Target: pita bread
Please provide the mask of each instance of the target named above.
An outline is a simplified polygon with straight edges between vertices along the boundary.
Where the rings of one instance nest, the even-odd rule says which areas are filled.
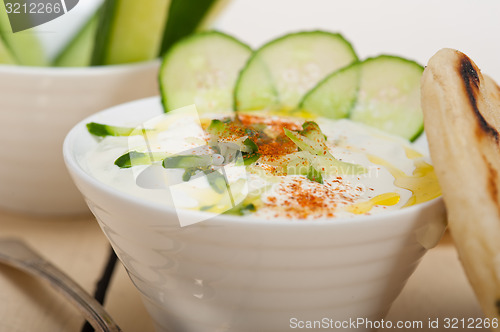
[[[423,74],[421,88],[421,100],[424,113],[424,123],[432,160],[438,177],[447,209],[449,229],[455,243],[462,264],[486,317],[500,319],[500,88],[491,78],[484,76],[470,58],[458,51],[450,49],[442,49],[431,58]],[[493,328],[494,331],[500,331],[500,328]]]

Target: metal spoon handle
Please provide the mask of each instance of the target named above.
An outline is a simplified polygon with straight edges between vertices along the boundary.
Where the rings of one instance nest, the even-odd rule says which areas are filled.
[[[100,304],[75,282],[60,270],[42,257],[29,247],[23,242],[17,239],[5,238],[7,239],[0,239],[0,262],[4,263],[24,271],[36,277],[39,277],[49,282],[52,286],[69,300],[74,305],[78,308],[90,324],[94,327],[96,331],[109,332],[115,332],[122,331]]]

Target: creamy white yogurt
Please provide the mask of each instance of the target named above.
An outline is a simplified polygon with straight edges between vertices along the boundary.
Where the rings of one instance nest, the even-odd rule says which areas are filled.
[[[301,175],[283,175],[269,156],[261,156],[256,163],[246,167],[234,162],[218,170],[226,179],[226,186],[222,192],[215,192],[207,179],[212,175],[199,172],[188,181],[182,181],[183,169],[164,169],[159,161],[152,165],[141,165],[128,168],[120,168],[114,164],[115,160],[128,151],[155,152],[163,151],[172,154],[185,154],[206,155],[216,152],[206,144],[208,137],[196,115],[172,115],[161,116],[141,125],[145,128],[156,129],[148,134],[125,137],[104,137],[86,157],[84,166],[90,174],[100,181],[123,192],[177,208],[209,211],[215,213],[225,213],[237,204],[254,206],[256,211],[250,211],[252,215],[267,218],[280,218],[305,219],[348,217],[360,214],[371,214],[397,209],[439,196],[438,183],[431,183],[435,177],[427,157],[421,155],[413,150],[411,144],[402,138],[391,136],[373,128],[345,119],[335,121],[323,118],[314,119],[326,136],[329,151],[338,160],[363,166],[367,172],[359,174],[323,173],[323,183],[312,181]],[[305,120],[295,118],[298,125]],[[430,191],[430,195],[423,195],[421,191]]]

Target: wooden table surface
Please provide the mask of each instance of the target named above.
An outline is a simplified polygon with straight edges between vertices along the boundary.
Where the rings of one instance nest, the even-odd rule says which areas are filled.
[[[22,239],[79,283],[83,288],[92,294],[108,257],[108,244],[96,221],[91,214],[74,217],[40,218],[0,211],[0,228],[2,237],[17,237]],[[424,327],[418,331],[439,331],[444,329],[428,329],[427,325],[428,319],[463,318],[472,318],[481,317],[481,311],[460,265],[453,242],[446,234],[437,247],[428,252],[393,305],[386,320],[397,321],[422,321]],[[76,332],[81,330],[83,318],[67,301],[46,283],[0,263],[0,332]],[[153,325],[142,303],[138,292],[133,286],[121,264],[118,264],[105,300],[105,308],[125,332],[145,332],[154,331]]]

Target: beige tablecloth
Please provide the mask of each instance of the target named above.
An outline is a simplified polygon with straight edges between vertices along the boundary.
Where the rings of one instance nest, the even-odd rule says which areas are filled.
[[[453,244],[449,236],[445,236],[437,247],[428,252],[396,301],[386,319],[395,322],[421,321],[423,327],[414,330],[423,331],[443,331],[442,322],[447,318],[472,318],[481,317],[481,311],[461,267]],[[91,214],[78,217],[38,218],[0,211],[0,236],[12,236],[21,238],[73,278],[90,293],[94,292],[95,285],[101,274],[108,256],[108,243]],[[0,332],[71,332],[80,331],[83,320],[79,313],[61,296],[46,283],[4,265],[0,265]],[[154,331],[153,325],[142,303],[138,293],[130,281],[123,267],[119,264],[110,285],[105,303],[105,307],[125,332],[145,332]],[[440,319],[441,329],[428,328],[428,320]]]

